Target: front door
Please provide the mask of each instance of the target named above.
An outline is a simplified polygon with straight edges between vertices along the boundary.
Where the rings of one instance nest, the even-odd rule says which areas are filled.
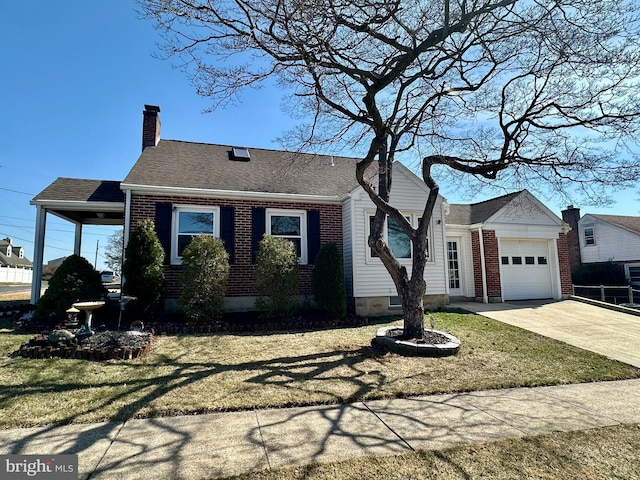
[[[463,296],[463,290],[461,266],[460,243],[458,239],[454,238],[448,238],[447,241],[448,276],[449,288],[449,296]]]

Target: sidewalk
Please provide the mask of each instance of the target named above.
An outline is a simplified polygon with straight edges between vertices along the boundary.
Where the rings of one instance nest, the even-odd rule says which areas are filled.
[[[640,379],[632,380],[534,388],[524,388],[426,396],[416,398],[371,401],[332,406],[321,406],[132,420],[121,422],[24,429],[0,430],[0,454],[79,454],[80,478],[95,480],[164,478],[169,479],[200,479],[231,475],[261,469],[339,460],[362,455],[390,455],[418,449],[436,449],[560,431],[580,430],[611,425],[640,422]]]

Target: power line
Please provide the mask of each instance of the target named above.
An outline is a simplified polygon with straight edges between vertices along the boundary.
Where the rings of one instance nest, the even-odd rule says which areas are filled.
[[[5,188],[0,187],[0,190],[21,194],[33,197],[35,197],[35,194],[13,190]]]

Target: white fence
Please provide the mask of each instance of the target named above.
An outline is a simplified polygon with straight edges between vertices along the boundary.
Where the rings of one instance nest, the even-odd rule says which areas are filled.
[[[0,283],[7,283],[32,284],[32,276],[33,272],[32,269],[28,269],[17,267],[5,266],[0,266]]]

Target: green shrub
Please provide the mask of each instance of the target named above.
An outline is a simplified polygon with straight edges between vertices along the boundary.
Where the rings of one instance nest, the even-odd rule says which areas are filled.
[[[330,316],[336,318],[343,318],[346,314],[346,297],[342,256],[336,243],[330,242],[322,246],[315,260],[315,267],[313,273],[313,279],[315,298],[316,303],[319,309],[325,312]]]
[[[299,276],[298,257],[293,243],[285,239],[265,235],[260,243],[257,255],[256,277],[255,284],[258,295],[256,303],[257,308],[262,311],[269,317],[291,314],[297,306],[297,299]]]
[[[100,273],[83,257],[76,255],[72,255],[66,258],[50,279],[47,290],[38,302],[35,316],[37,320],[55,322],[64,321],[67,315],[66,311],[74,302],[104,300],[107,292],[102,283]]]
[[[187,317],[197,324],[205,324],[218,321],[222,318],[223,306],[229,275],[229,256],[224,247],[222,240],[208,235],[200,235],[195,237],[185,249],[182,256],[182,271],[180,277],[181,292],[180,297],[180,302]]]
[[[149,317],[152,310],[159,305],[161,299],[164,280],[163,262],[164,258],[164,251],[155,231],[154,222],[149,218],[138,223],[131,232],[129,240],[125,250],[125,260],[123,266],[123,274],[124,278],[123,293],[137,297],[139,304]]]
[[[624,266],[610,262],[603,263],[583,264],[572,274],[572,280],[575,285],[598,285],[619,286],[626,285],[627,281],[625,275]]]

